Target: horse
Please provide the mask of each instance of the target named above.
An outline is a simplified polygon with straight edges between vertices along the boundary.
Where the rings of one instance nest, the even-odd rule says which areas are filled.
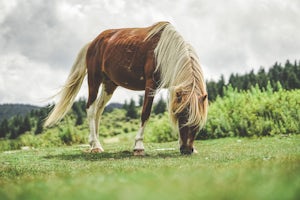
[[[151,26],[140,28],[128,28],[112,29],[106,30],[101,33],[92,41],[86,44],[80,51],[76,59],[66,82],[58,94],[60,98],[47,118],[44,127],[51,126],[59,122],[66,114],[71,107],[80,89],[86,74],[88,85],[88,96],[86,108],[89,127],[89,136],[90,152],[100,153],[104,151],[98,137],[98,129],[102,113],[107,103],[111,98],[116,88],[120,86],[135,91],[145,90],[142,110],[140,127],[135,137],[134,150],[134,155],[144,155],[143,133],[151,112],[152,105],[156,92],[164,88],[168,89],[169,94],[168,98],[169,100],[168,107],[171,124],[179,131],[179,142],[181,154],[191,154],[196,151],[193,144],[197,133],[205,124],[207,118],[208,102],[208,97],[203,72],[200,65],[198,56],[192,46],[184,40],[171,23],[167,22],[159,22]],[[101,91],[99,96],[98,94],[99,89]]]

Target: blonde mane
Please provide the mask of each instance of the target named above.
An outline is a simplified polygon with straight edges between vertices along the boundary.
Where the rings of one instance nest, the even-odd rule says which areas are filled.
[[[182,112],[185,108],[189,108],[188,113],[189,117],[185,125],[198,127],[202,128],[206,122],[208,102],[206,98],[203,102],[199,101],[200,97],[207,94],[205,82],[202,69],[201,69],[198,58],[192,46],[186,42],[170,23],[166,22],[160,22],[153,26],[153,28],[148,35],[147,39],[159,32],[162,31],[158,44],[154,51],[156,59],[156,72],[159,72],[161,80],[158,89],[165,88],[169,88],[169,111],[170,117],[174,125],[177,125],[178,120],[177,115]],[[182,99],[181,103],[177,104],[177,95],[178,93],[182,94]]]

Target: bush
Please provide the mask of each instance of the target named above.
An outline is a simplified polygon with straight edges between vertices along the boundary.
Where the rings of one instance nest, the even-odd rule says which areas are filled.
[[[232,136],[244,137],[263,136],[272,136],[278,134],[299,134],[300,126],[300,112],[299,108],[300,90],[287,91],[282,89],[279,83],[278,85],[279,91],[274,92],[269,83],[266,90],[262,90],[257,86],[246,92],[238,92],[230,86],[224,89],[224,97],[219,99],[219,96],[209,109],[208,120],[204,130],[202,130],[198,136],[198,139],[204,139],[225,137]]]
[[[178,137],[174,130],[172,129],[169,118],[167,115],[167,113],[164,113],[164,115],[158,115],[154,117],[152,117],[146,127],[144,135],[145,135],[145,140],[151,142],[165,142],[174,141],[178,139]]]
[[[88,136],[87,132],[83,132],[79,130],[78,129],[73,127],[67,126],[68,127],[63,127],[59,133],[59,138],[61,139],[62,143],[67,145],[78,144],[86,143],[87,141],[87,136]]]

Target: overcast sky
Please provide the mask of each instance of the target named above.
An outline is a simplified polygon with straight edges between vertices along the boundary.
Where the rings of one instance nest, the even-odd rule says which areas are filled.
[[[45,105],[52,100],[44,100],[58,91],[59,87],[64,84],[72,64],[78,52],[83,45],[97,36],[101,31],[111,28],[148,26],[158,21],[170,21],[188,42],[192,44],[198,53],[206,78],[216,80],[223,74],[228,77],[229,73],[242,73],[249,72],[252,68],[256,71],[262,66],[267,69],[277,61],[283,63],[288,59],[292,61],[300,59],[300,0],[219,0],[134,0],[84,0],[0,0],[0,103],[28,103],[36,105]],[[124,89],[118,89],[110,102],[122,102],[137,94]],[[87,97],[87,84],[84,84],[79,96]]]

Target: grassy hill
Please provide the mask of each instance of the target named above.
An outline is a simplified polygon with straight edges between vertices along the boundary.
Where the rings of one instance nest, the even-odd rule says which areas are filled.
[[[191,156],[181,156],[178,150],[178,142],[162,143],[146,143],[146,157],[134,157],[131,152],[133,137],[130,142],[119,140],[114,140],[115,143],[104,143],[105,152],[101,154],[91,154],[83,152],[89,147],[76,145],[70,147],[25,149],[14,151],[0,152],[0,199],[73,199],[116,199],[129,200],[142,199],[146,200],[155,199],[247,199],[298,199],[300,195],[300,135],[266,137],[259,139],[239,138],[229,138],[213,140],[197,141],[195,145],[199,153]]]
[[[41,107],[25,104],[1,104],[0,107],[0,122],[4,119],[8,119],[12,117],[17,115],[24,116],[30,112],[30,111],[35,110],[40,108]]]

